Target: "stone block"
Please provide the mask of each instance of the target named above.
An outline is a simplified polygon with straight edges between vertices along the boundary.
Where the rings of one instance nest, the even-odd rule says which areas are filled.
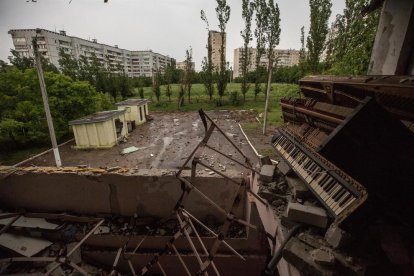
[[[334,265],[335,261],[335,258],[332,252],[329,248],[319,248],[312,251],[311,250],[311,255],[315,263],[323,265]]]
[[[290,173],[292,171],[290,167],[284,160],[280,160],[280,161],[277,166],[278,170],[284,175],[286,175]]]
[[[298,177],[290,176],[286,176],[285,178],[287,183],[291,190],[294,197],[294,198],[298,198],[303,199],[308,197],[311,193],[310,191],[304,182]]]
[[[272,182],[275,170],[275,166],[273,165],[263,165],[260,172],[260,180],[262,180],[264,182]]]
[[[339,248],[345,245],[351,241],[351,236],[337,226],[333,224],[327,230],[325,235],[325,239],[328,243],[330,245],[334,248]]]
[[[302,242],[298,238],[292,237],[286,245],[282,253],[283,258],[297,269],[302,272],[306,272],[305,275],[334,275],[334,268],[328,266],[324,266],[319,264],[314,261],[310,253],[314,248]]]
[[[323,228],[327,227],[328,219],[327,214],[325,210],[321,208],[312,206],[306,206],[298,203],[290,202],[289,201],[287,211],[287,215],[288,219],[299,222],[304,223],[318,227]]]
[[[260,158],[260,162],[261,166],[266,165],[272,165],[272,164],[271,160],[269,156],[261,156]]]

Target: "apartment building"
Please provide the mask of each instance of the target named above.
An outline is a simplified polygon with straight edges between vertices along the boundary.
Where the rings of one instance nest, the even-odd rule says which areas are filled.
[[[146,76],[151,77],[154,71],[159,70],[163,73],[167,64],[175,63],[174,59],[164,55],[150,51],[132,51],[120,48],[116,45],[112,46],[100,43],[98,43],[96,39],[88,40],[72,36],[68,36],[65,31],[55,32],[47,30],[41,29],[37,36],[37,42],[39,46],[39,52],[53,64],[59,68],[59,50],[63,49],[66,53],[70,54],[77,59],[82,56],[91,57],[94,53],[100,61],[108,63],[113,66],[121,65],[130,77],[141,76]],[[36,29],[13,29],[8,32],[12,37],[13,43],[16,51],[23,57],[34,57],[32,40],[36,35]]]
[[[176,65],[176,69],[185,70],[186,68],[186,61],[181,61],[183,62],[177,62]],[[195,62],[191,62],[191,69],[194,70],[195,70]]]
[[[291,66],[299,64],[299,51],[291,49],[275,49],[275,55],[278,59],[278,66]],[[234,68],[233,77],[235,78],[241,76],[242,64],[242,60],[243,48],[238,48],[234,50]],[[249,52],[251,56],[251,61],[248,67],[248,71],[254,71],[256,67],[256,60],[257,48],[249,48]],[[260,64],[267,67],[269,62],[266,54],[260,57]]]
[[[224,44],[224,59],[226,56],[226,33],[224,33],[224,42],[223,40],[220,32],[216,31],[209,31],[209,35],[208,39],[211,44],[212,48],[212,63],[214,68],[218,71],[220,70],[221,56],[221,45]]]

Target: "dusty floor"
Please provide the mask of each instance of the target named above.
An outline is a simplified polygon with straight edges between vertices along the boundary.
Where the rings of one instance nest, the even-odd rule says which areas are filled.
[[[126,143],[122,143],[110,149],[101,149],[79,150],[74,149],[75,141],[59,148],[63,166],[75,166],[84,165],[92,167],[111,167],[118,166],[122,167],[174,169],[179,168],[204,136],[204,128],[197,112],[189,113],[152,113],[153,120],[137,127],[130,135]],[[221,112],[207,113],[219,126],[231,139],[251,160],[253,164],[257,163],[257,158],[244,138],[238,126],[239,122],[254,120],[255,115],[249,112]],[[237,158],[238,155],[229,142],[215,132],[210,139],[209,144],[230,156]],[[203,158],[210,164],[220,168],[233,166],[232,162],[209,150]],[[23,166],[54,166],[54,161],[52,152],[25,163]],[[138,151],[125,155],[120,154],[123,149],[132,146],[138,147]]]

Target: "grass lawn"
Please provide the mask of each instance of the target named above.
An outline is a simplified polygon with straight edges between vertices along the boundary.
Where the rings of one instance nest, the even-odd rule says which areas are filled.
[[[222,99],[221,107],[216,104],[219,97],[216,89],[211,102],[205,91],[203,84],[193,84],[191,94],[191,103],[188,102],[188,96],[186,93],[184,105],[181,107],[181,111],[196,111],[201,108],[205,110],[219,110],[252,109],[256,110],[260,113],[264,111],[265,101],[265,96],[262,92],[258,94],[256,102],[254,99],[254,84],[252,84],[246,96],[246,100],[244,102],[239,83],[229,83]],[[286,96],[299,96],[299,86],[295,84],[273,83],[270,95],[268,120],[270,124],[279,124],[282,122],[281,115],[281,110],[279,102],[280,98]],[[178,111],[177,103],[177,99],[179,91],[179,84],[173,84],[172,89],[171,104],[168,99],[169,98],[165,95],[166,87],[161,85],[161,93],[160,102],[158,103],[151,87],[144,87],[144,96],[152,101],[149,107],[149,111],[164,111],[171,112]],[[254,124],[246,124],[245,127],[258,127]],[[237,92],[237,97],[231,97],[230,93]],[[136,89],[133,97],[138,97],[139,95]],[[262,83],[262,90],[264,90],[265,85]]]
[[[188,96],[186,93],[184,105],[181,108],[180,112],[194,112],[201,108],[205,110],[230,110],[253,109],[261,113],[264,111],[265,99],[264,93],[259,93],[255,102],[254,97],[254,85],[252,84],[246,96],[246,101],[243,100],[239,83],[231,83],[227,85],[227,90],[222,99],[222,106],[217,106],[218,95],[216,89],[211,102],[202,84],[192,84],[191,103],[188,102]],[[273,83],[270,95],[268,120],[270,125],[278,125],[282,123],[281,112],[279,101],[281,97],[288,96],[298,96],[299,90],[299,85],[293,84]],[[179,85],[173,84],[172,89],[171,103],[165,95],[165,86],[161,86],[161,93],[160,102],[158,103],[152,91],[151,87],[144,87],[144,96],[152,101],[149,107],[150,111],[156,111],[175,112],[179,111],[177,107],[177,101]],[[0,153],[0,165],[12,165],[48,149],[50,147],[37,147],[37,148],[17,150],[6,154]],[[255,132],[260,130],[261,126],[257,123],[244,123],[242,128]],[[232,100],[230,96],[231,92],[237,92],[237,97]],[[134,92],[134,98],[139,97],[137,89]],[[266,86],[262,84],[262,90]]]

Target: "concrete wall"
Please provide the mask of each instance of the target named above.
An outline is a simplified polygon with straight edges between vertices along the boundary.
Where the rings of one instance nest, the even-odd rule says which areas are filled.
[[[34,169],[22,168],[2,180],[2,175],[6,174],[8,170],[0,171],[0,209],[11,211],[21,209],[37,212],[72,212],[77,214],[94,215],[100,213],[130,216],[136,214],[143,216],[166,217],[172,214],[175,205],[181,194],[181,184],[171,172],[168,176],[164,170],[141,170],[127,174],[111,173],[93,173],[92,169],[81,172],[75,168],[73,172],[65,168],[59,170],[52,168],[47,169],[43,168]],[[226,209],[230,207],[237,187],[234,183],[226,181],[220,177],[206,176],[199,179],[196,184],[198,188],[222,207]],[[192,190],[185,207],[194,215],[201,219],[211,215],[219,218],[223,217],[208,202]],[[245,205],[241,203],[235,215],[243,218]]]
[[[384,3],[372,52],[370,64],[368,71],[368,75],[412,75],[414,72],[414,56],[413,52],[414,46],[414,2],[411,0],[387,0]]]

